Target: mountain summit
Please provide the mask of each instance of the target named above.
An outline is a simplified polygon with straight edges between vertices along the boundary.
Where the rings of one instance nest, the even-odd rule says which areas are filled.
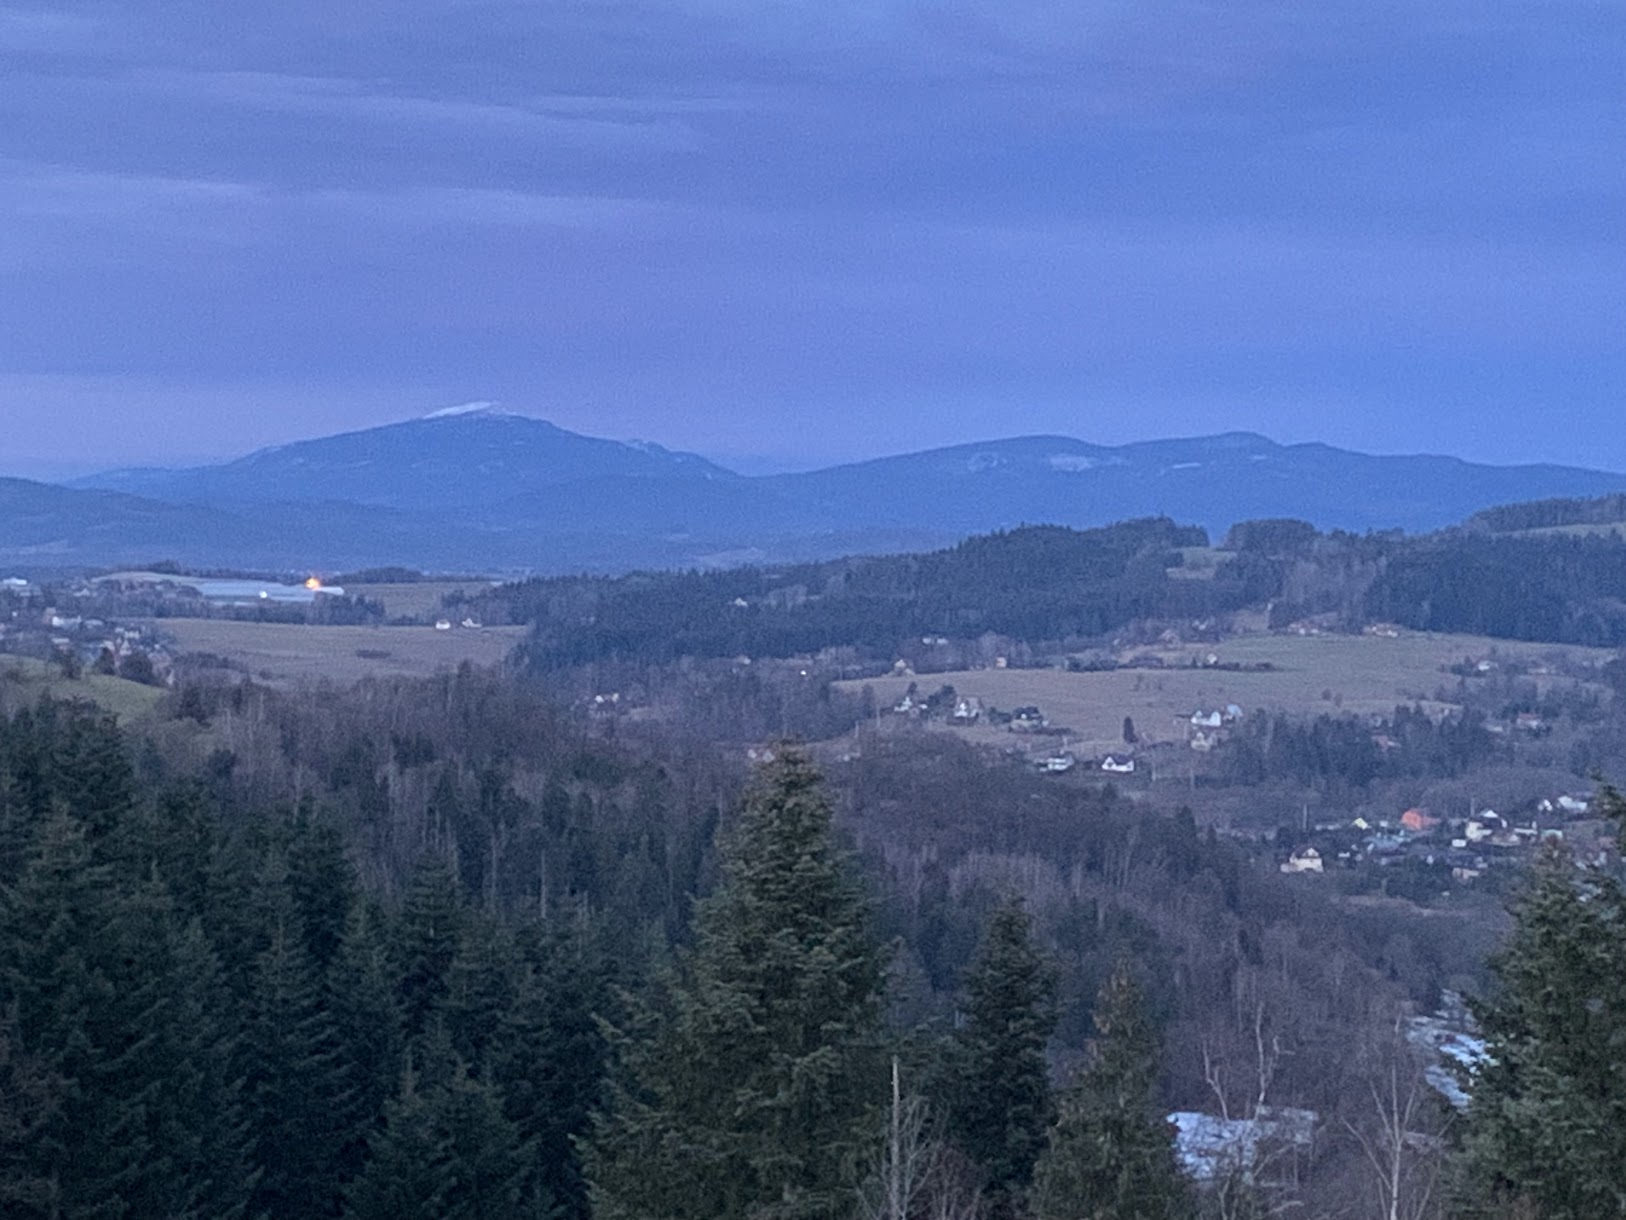
[[[648,443],[631,444],[574,433],[542,420],[503,411],[488,403],[473,403],[438,411],[419,419],[264,449],[225,464],[174,470],[145,469],[114,471],[77,481],[77,487],[122,491],[155,499],[195,503],[233,503],[337,500],[409,510],[495,504],[563,483],[608,478],[736,479],[740,477],[696,455],[671,451]]]

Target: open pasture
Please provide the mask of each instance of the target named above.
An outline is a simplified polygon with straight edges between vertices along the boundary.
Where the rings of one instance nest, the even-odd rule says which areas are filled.
[[[87,666],[78,678],[66,678],[57,665],[19,656],[0,655],[0,713],[34,703],[44,696],[62,700],[83,699],[94,703],[126,724],[144,719],[152,714],[164,691],[158,688],[95,672]]]
[[[348,595],[363,597],[382,603],[386,617],[395,618],[431,619],[439,612],[442,599],[451,592],[463,592],[470,595],[486,591],[491,587],[491,582],[483,581],[467,582],[426,581],[403,583],[352,584],[344,587]]]
[[[346,683],[367,676],[424,676],[468,662],[481,666],[499,664],[522,638],[524,628],[463,629],[439,631],[430,626],[323,626],[194,619],[167,619],[153,625],[173,638],[178,652],[213,653],[243,665],[254,677],[279,684],[323,678]]]
[[[1406,633],[1395,639],[1374,636],[1254,634],[1215,644],[1168,649],[1135,649],[1132,653],[1158,655],[1168,668],[1075,673],[1059,669],[986,669],[856,680],[840,684],[853,692],[869,685],[884,708],[897,701],[912,681],[927,694],[948,683],[962,696],[973,696],[1002,710],[1036,704],[1053,725],[1068,728],[1075,748],[1096,753],[1122,747],[1122,719],[1131,717],[1142,743],[1185,740],[1189,714],[1235,703],[1248,712],[1261,708],[1301,715],[1325,713],[1389,713],[1399,702],[1436,706],[1435,693],[1454,688],[1459,679],[1441,669],[1470,657],[1547,662],[1563,657],[1582,662],[1601,662],[1612,655],[1602,650],[1527,644],[1469,636]],[[1008,743],[1014,739],[1005,728],[981,725],[958,730],[974,740]],[[1190,668],[1191,659],[1211,655],[1222,665],[1271,665],[1268,671]]]

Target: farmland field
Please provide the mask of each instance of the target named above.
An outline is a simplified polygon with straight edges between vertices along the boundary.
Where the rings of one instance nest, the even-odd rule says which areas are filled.
[[[452,592],[461,591],[471,595],[489,590],[491,581],[458,582],[426,581],[406,583],[354,584],[345,586],[345,593],[380,602],[388,618],[404,617],[426,619],[434,615],[439,609],[442,598]]]
[[[523,628],[463,629],[440,631],[428,626],[321,626],[194,619],[167,619],[150,625],[173,638],[177,651],[218,654],[242,665],[253,675],[269,682],[287,682],[325,678],[343,682],[369,676],[423,676],[467,662],[482,666],[500,663],[523,636]]]
[[[35,702],[45,694],[57,699],[84,699],[94,703],[127,724],[150,715],[164,693],[161,689],[86,669],[77,679],[65,678],[56,665],[33,659],[9,655],[0,657],[0,711]]]
[[[1614,654],[1604,650],[1526,644],[1471,636],[1405,633],[1398,637],[1262,634],[1242,636],[1219,644],[1141,650],[1161,657],[1170,668],[1074,673],[1058,669],[986,669],[856,680],[839,684],[855,692],[869,685],[883,707],[898,700],[912,681],[926,694],[945,684],[1000,709],[1036,704],[1054,725],[1070,729],[1072,746],[1088,751],[1106,751],[1122,745],[1122,719],[1130,716],[1143,743],[1184,740],[1189,713],[1236,703],[1246,711],[1262,708],[1298,714],[1391,712],[1398,703],[1434,704],[1436,692],[1454,687],[1459,679],[1441,669],[1470,657],[1602,664]],[[1220,664],[1271,665],[1269,672],[1243,672],[1189,667],[1194,657],[1212,654]],[[980,725],[958,731],[976,741],[1010,743],[1006,729]]]

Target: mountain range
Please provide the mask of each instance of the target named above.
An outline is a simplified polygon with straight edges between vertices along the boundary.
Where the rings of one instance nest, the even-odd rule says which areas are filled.
[[[1488,466],[1437,456],[1372,456],[1315,444],[1281,445],[1249,432],[1105,447],[1066,437],[1033,436],[948,447],[794,474],[746,477],[689,452],[583,436],[538,419],[480,407],[279,446],[215,466],[114,470],[64,486],[0,479],[0,560],[13,567],[93,566],[170,559],[192,566],[315,569],[400,564],[429,570],[550,573],[729,564],[928,548],[971,534],[1033,522],[1085,526],[1156,514],[1207,527],[1217,537],[1235,521],[1274,517],[1303,518],[1324,529],[1426,531],[1453,524],[1491,505],[1559,496],[1596,496],[1626,490],[1626,474],[1548,465]]]

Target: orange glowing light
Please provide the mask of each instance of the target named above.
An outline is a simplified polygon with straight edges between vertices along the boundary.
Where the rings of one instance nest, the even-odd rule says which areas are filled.
[[[310,576],[304,583],[306,588],[312,590],[319,590],[322,586],[320,579],[315,576]]]

